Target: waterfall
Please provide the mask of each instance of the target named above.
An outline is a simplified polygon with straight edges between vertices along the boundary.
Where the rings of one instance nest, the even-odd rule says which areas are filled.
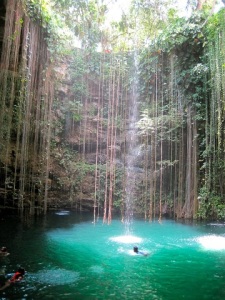
[[[138,55],[137,51],[134,51],[133,56],[133,77],[132,88],[129,103],[128,128],[126,136],[126,168],[125,199],[125,230],[126,234],[131,233],[131,228],[133,217],[133,209],[135,197],[136,181],[136,175],[134,165],[135,165],[135,161],[138,155],[137,147],[138,145],[137,129],[136,125],[138,118],[138,90],[137,92],[138,84]]]

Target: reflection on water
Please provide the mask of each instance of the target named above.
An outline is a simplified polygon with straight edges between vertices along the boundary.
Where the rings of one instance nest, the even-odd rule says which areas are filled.
[[[36,273],[32,274],[31,278],[32,278],[33,281],[37,283],[37,282],[49,285],[55,285],[53,286],[69,284],[76,282],[79,278],[79,273],[77,272],[67,270],[63,269],[56,269],[54,270],[41,270]]]
[[[225,227],[225,224],[223,223],[210,223],[207,225],[214,226]]]
[[[91,266],[90,269],[91,272],[98,274],[103,274],[104,272],[104,268],[100,266],[96,265],[95,266]]]
[[[6,245],[10,253],[7,263],[0,260],[0,270],[3,266],[6,273],[12,273],[21,265],[26,269],[27,273],[24,280],[21,284],[15,285],[0,293],[0,299],[70,299],[105,300],[116,299],[177,300],[181,299],[190,300],[195,299],[216,300],[225,299],[225,290],[224,286],[225,276],[225,228],[219,226],[191,224],[184,224],[166,220],[161,223],[155,222],[150,223],[138,220],[134,220],[132,227],[133,235],[124,235],[124,224],[115,219],[110,226],[100,222],[93,224],[91,215],[78,215],[71,212],[59,211],[23,224],[13,219],[1,223],[0,245]],[[140,250],[148,252],[149,256],[137,256],[132,249],[136,244]]]
[[[68,211],[61,211],[54,213],[57,215],[61,215],[61,216],[65,215],[69,215],[70,212]]]

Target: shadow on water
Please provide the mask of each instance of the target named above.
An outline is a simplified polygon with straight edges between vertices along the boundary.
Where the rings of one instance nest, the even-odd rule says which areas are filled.
[[[0,292],[0,299],[122,299],[161,299],[165,300],[184,299],[209,299],[219,300],[225,298],[224,280],[225,276],[225,227],[219,223],[190,224],[168,220],[163,220],[161,224],[156,221],[150,223],[139,219],[133,221],[133,230],[130,236],[125,235],[124,223],[114,219],[111,225],[103,224],[101,218],[95,225],[92,221],[94,216],[87,214],[77,214],[72,212],[58,211],[49,213],[46,217],[35,218],[31,221],[23,223],[13,219],[8,219],[1,223],[0,245],[6,245],[11,253],[7,261],[0,262],[6,273],[11,273],[17,269],[18,265],[22,265],[28,272],[22,282]],[[146,257],[134,254],[133,249],[134,244],[150,254]]]

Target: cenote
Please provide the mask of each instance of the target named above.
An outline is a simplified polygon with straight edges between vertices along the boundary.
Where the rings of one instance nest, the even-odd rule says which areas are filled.
[[[125,235],[124,225],[119,219],[115,220],[109,225],[104,224],[100,218],[95,224],[91,215],[87,214],[79,214],[68,211],[49,212],[46,216],[21,222],[15,219],[1,220],[0,244],[8,247],[10,256],[1,261],[1,272],[12,273],[21,265],[27,270],[26,275],[23,281],[0,292],[1,299],[164,299],[168,300],[181,299],[225,299],[225,294],[224,280],[225,276],[225,224],[213,223],[183,223],[170,220],[147,222],[138,219],[133,221],[131,235]],[[138,246],[140,250],[148,252],[149,256],[136,255],[133,251],[133,246]]]

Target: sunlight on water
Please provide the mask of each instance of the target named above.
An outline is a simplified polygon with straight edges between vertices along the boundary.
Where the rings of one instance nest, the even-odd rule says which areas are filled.
[[[43,270],[39,271],[35,274],[33,274],[32,278],[37,282],[53,285],[61,285],[70,284],[76,282],[79,278],[79,273],[77,272],[67,270],[63,269],[57,269],[53,270]]]
[[[90,267],[90,271],[97,274],[103,274],[104,272],[104,268],[100,266],[96,265],[94,265]]]
[[[225,237],[213,235],[206,235],[208,236],[204,236],[197,238],[197,240],[201,245],[203,247],[207,250],[225,250]]]
[[[122,235],[124,236],[120,236],[112,237],[109,239],[115,242],[126,244],[141,243],[143,239],[135,236],[129,235]]]

